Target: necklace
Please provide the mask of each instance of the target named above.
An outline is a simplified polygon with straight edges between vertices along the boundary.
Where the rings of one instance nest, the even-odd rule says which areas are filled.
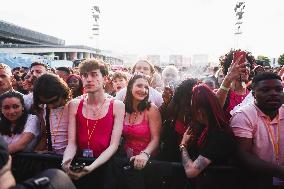
[[[90,149],[90,141],[94,131],[97,125],[98,121],[98,118],[97,120],[93,120],[95,121],[93,126],[92,130],[90,129],[89,124],[89,118],[88,120],[89,112],[87,106],[86,109],[86,122],[88,138],[88,149]],[[100,107],[99,107],[95,110],[98,110],[95,112],[98,112],[93,114],[95,115],[97,114],[97,119],[100,115],[102,110],[102,106],[103,106],[106,100],[106,97],[103,102]]]
[[[138,117],[138,114],[139,116],[140,112],[135,112],[133,113],[129,114],[129,120],[128,120],[130,125],[133,125],[136,121]],[[132,114],[134,115],[132,119]]]
[[[58,131],[59,127],[60,127],[60,123],[62,118],[65,107],[65,105],[62,110],[59,112],[60,116],[59,116],[56,114],[55,113],[56,119],[58,119],[56,130],[56,133],[54,129],[55,129],[53,124],[52,122],[51,115],[53,111],[51,108],[50,112],[49,119],[50,120],[50,124],[52,129],[51,133],[52,133],[54,137],[53,142],[54,143],[56,142],[56,138],[58,134],[57,135]],[[59,119],[57,118],[59,117]]]
[[[100,106],[96,108],[95,109],[93,112],[94,117],[95,116],[99,114],[96,112],[101,112],[102,108],[102,107],[104,104],[106,100],[106,98],[104,98],[104,100]],[[87,101],[88,103],[88,98]],[[88,109],[88,108],[87,107],[87,109]]]

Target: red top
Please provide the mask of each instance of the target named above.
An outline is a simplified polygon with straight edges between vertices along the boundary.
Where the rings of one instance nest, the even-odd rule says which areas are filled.
[[[138,124],[129,125],[124,123],[123,127],[123,131],[122,133],[125,141],[124,148],[126,152],[128,152],[130,148],[132,152],[131,156],[137,155],[147,147],[151,140],[151,135],[150,131],[149,124],[148,120],[146,120],[146,111],[145,109],[142,122]]]
[[[176,120],[175,126],[175,130],[178,134],[179,135],[178,140],[178,144],[181,142],[183,135],[186,131],[188,127],[187,128],[187,124],[186,126],[182,121]]]
[[[96,120],[88,119],[89,133],[91,136],[88,136],[87,119],[83,114],[82,111],[84,99],[82,99],[78,107],[76,115],[76,125],[77,137],[77,141],[79,148],[80,152],[84,149],[89,149],[93,150],[93,153],[94,157],[97,157],[109,146],[114,123],[113,108],[113,100],[110,101],[110,104],[106,116],[102,118]],[[90,145],[88,148],[88,138],[90,137]],[[96,125],[95,127],[94,129],[94,125]]]
[[[229,112],[234,109],[234,107],[241,103],[244,99],[249,93],[249,90],[246,90],[246,93],[242,95],[240,95],[233,91],[230,92],[230,96],[229,97],[230,99],[228,107],[226,109],[227,112]]]

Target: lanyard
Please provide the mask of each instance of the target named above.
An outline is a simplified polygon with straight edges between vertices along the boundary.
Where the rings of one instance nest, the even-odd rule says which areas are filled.
[[[277,124],[277,140],[276,142],[276,137],[274,135],[274,131],[271,130],[270,122],[268,121],[266,120],[268,119],[263,119],[264,122],[266,127],[269,134],[270,139],[273,145],[276,161],[279,165],[279,157],[280,141],[280,123],[279,116],[280,116],[278,113]]]
[[[56,133],[54,130],[54,127],[52,122],[51,113],[52,115],[52,110],[51,108],[50,112],[51,110],[49,118],[50,120],[50,124],[52,129],[52,133],[54,136],[53,143],[57,142],[56,141],[56,138],[58,134],[57,135],[58,131],[58,130],[60,126],[61,121],[65,107],[65,105],[61,111],[60,110],[60,115],[58,121],[56,129]],[[57,114],[56,117],[58,117]]]
[[[90,133],[89,120],[89,118],[88,120],[89,114],[88,108],[86,105],[86,122],[88,138],[88,149],[90,149],[90,141],[94,131],[97,125],[98,121],[99,120],[95,120],[95,122],[91,131]],[[102,106],[103,106],[106,100],[106,97],[100,107],[97,108],[95,112],[96,112],[95,115],[97,114],[97,116],[99,116],[102,110]]]

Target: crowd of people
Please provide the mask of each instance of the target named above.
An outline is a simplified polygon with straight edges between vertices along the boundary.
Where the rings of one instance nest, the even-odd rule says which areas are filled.
[[[237,165],[264,175],[273,177],[272,185],[279,187],[284,186],[284,136],[280,133],[284,133],[283,84],[284,71],[281,67],[268,69],[256,64],[254,57],[250,52],[245,52],[245,57],[233,58],[236,52],[232,50],[220,58],[220,66],[213,69],[215,73],[201,78],[182,78],[179,70],[173,65],[167,66],[160,72],[146,59],[138,60],[131,70],[113,71],[110,66],[100,60],[94,59],[87,59],[80,63],[78,68],[59,67],[54,70],[47,67],[43,62],[33,62],[29,68],[11,68],[3,63],[0,64],[0,135],[8,145],[8,152],[12,155],[17,152],[31,152],[35,153],[48,151],[55,154],[62,155],[62,170],[81,188],[88,188],[90,184],[88,179],[91,175],[98,188],[152,188],[144,183],[143,171],[150,159],[175,162],[181,162],[184,168],[185,174],[189,179],[188,185],[194,185],[190,178],[196,177],[210,165]],[[75,167],[73,161],[75,157],[91,157],[96,159],[91,164]],[[124,157],[129,159],[131,167],[126,173],[121,166],[114,162],[113,157]],[[5,163],[0,164],[0,189],[2,182],[1,177],[4,173]],[[111,173],[108,164],[117,165],[115,173]],[[123,178],[116,182],[108,181],[116,178]]]

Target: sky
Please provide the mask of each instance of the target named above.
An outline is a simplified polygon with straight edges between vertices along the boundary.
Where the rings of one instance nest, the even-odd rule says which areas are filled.
[[[65,40],[67,45],[80,44],[86,45],[112,51],[123,54],[158,54],[162,55],[177,54],[188,56],[195,54],[207,54],[212,57],[217,57],[225,53],[236,46],[236,39],[234,35],[236,18],[234,8],[237,1],[233,0],[92,0],[27,0],[23,1],[15,0],[1,2],[0,13],[0,19],[18,25],[37,31],[60,38]],[[284,23],[283,25],[284,13],[283,9],[284,5],[284,0],[246,0],[245,12],[243,16],[243,22],[241,29],[243,33],[240,37],[238,43],[238,47],[250,51],[255,55],[263,55],[271,57],[277,57],[284,52]],[[94,40],[89,39],[91,32],[92,23],[91,10],[91,5],[99,5],[100,9],[100,17],[99,21],[100,29],[100,35]]]

